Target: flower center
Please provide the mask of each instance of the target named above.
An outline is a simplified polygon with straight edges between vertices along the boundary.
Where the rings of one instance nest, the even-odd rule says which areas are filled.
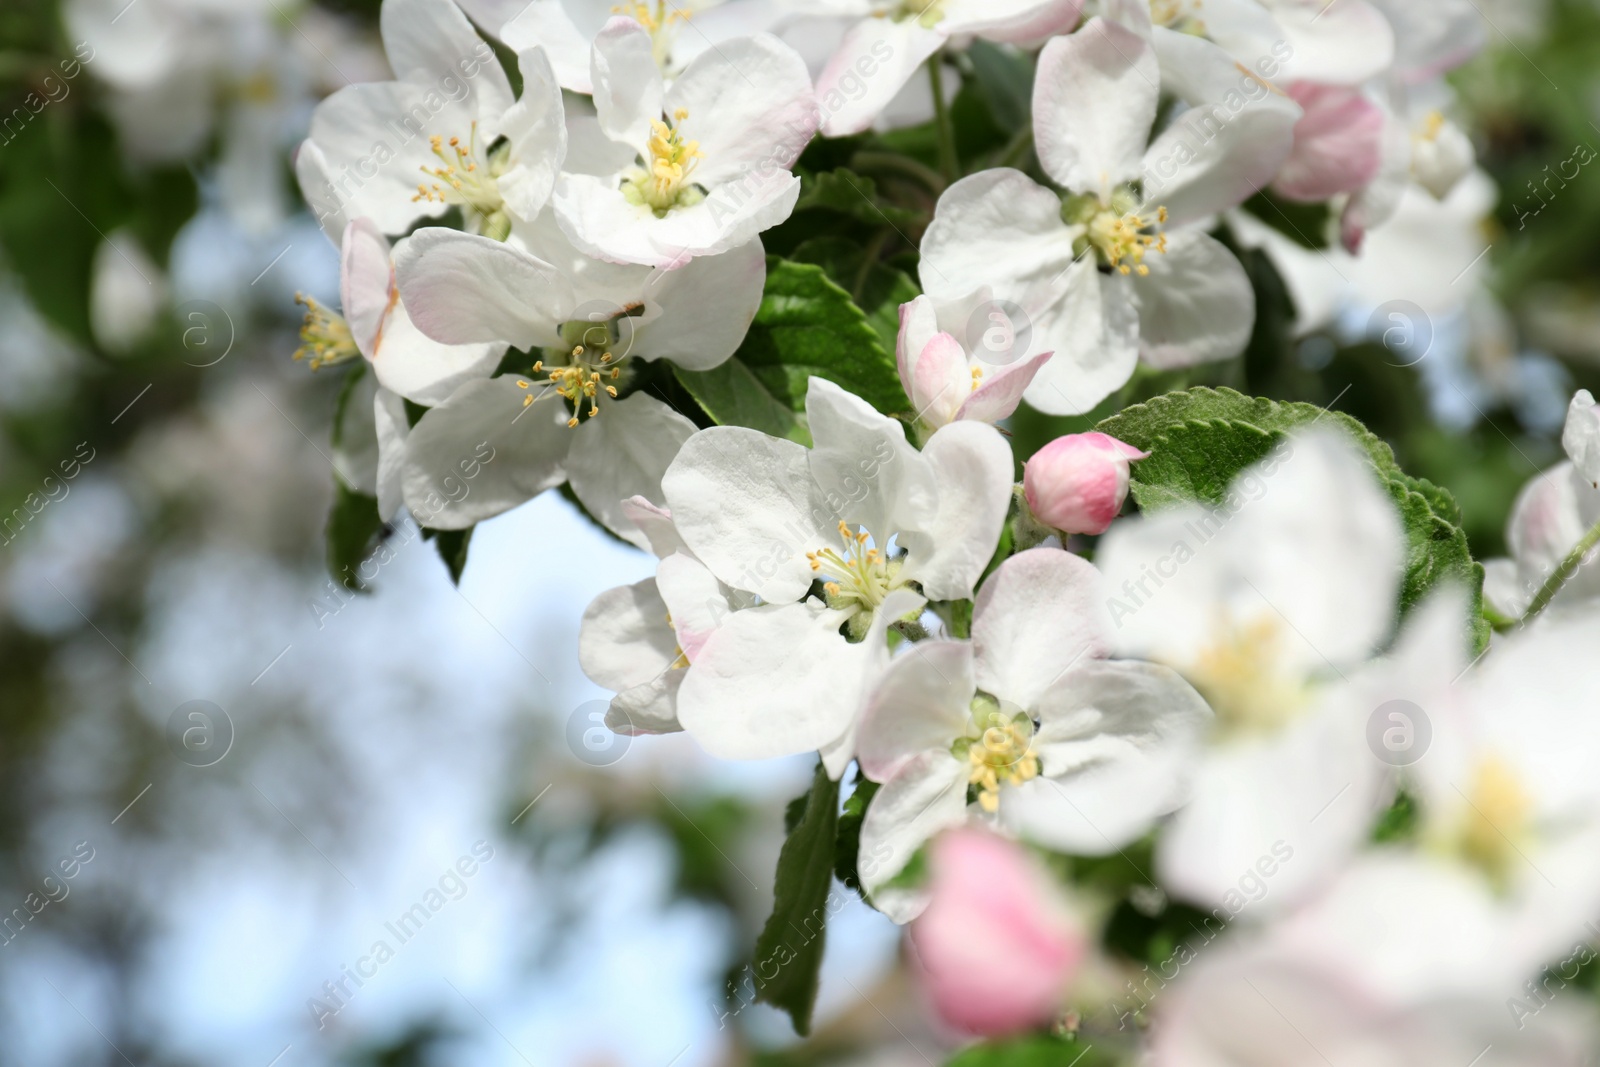
[[[361,354],[345,318],[307,295],[298,292],[294,300],[307,308],[299,333],[301,344],[294,353],[294,360],[305,359],[312,370],[358,358]]]
[[[944,18],[943,0],[900,0],[891,5],[887,11],[888,17],[897,22],[915,20],[924,28],[932,28]]]
[[[1167,221],[1166,207],[1157,207],[1154,217],[1139,212],[1139,197],[1126,185],[1114,191],[1108,205],[1092,194],[1072,195],[1064,199],[1061,218],[1070,225],[1082,226],[1082,233],[1074,241],[1074,254],[1080,256],[1093,249],[1100,265],[1114,269],[1123,274],[1149,275],[1149,268],[1143,261],[1149,251],[1166,252],[1166,236],[1153,228]]]
[[[476,142],[477,124],[474,120],[466,145],[453,135],[446,143],[439,135],[431,136],[431,151],[440,160],[441,166],[419,168],[435,181],[419,183],[413,202],[424,201],[461,205],[471,227],[484,235],[503,241],[510,233],[510,222],[496,180],[509,168],[510,142],[503,142],[489,149],[485,161],[480,162]]]
[[[1305,679],[1280,669],[1282,629],[1275,618],[1263,617],[1244,625],[1221,624],[1216,641],[1203,650],[1187,672],[1191,681],[1215,711],[1217,725],[1223,734],[1274,733],[1293,718],[1306,705],[1310,692]]]
[[[1529,839],[1532,802],[1515,771],[1493,754],[1479,761],[1466,795],[1467,805],[1453,831],[1445,839],[1444,845],[1481,870],[1498,889],[1506,889],[1515,860],[1520,857],[1519,843]]]
[[[1206,36],[1206,29],[1204,23],[1199,16],[1202,0],[1150,0],[1151,18],[1153,23],[1173,30],[1198,36]]]
[[[653,4],[637,1],[614,5],[611,9],[612,14],[627,16],[641,25],[652,39],[652,55],[658,67],[665,71],[669,62],[675,24],[687,21],[691,16],[691,12],[675,9],[665,0],[658,0]]]
[[[866,545],[871,536],[864,530],[852,531],[847,523],[840,521],[838,527],[844,546],[842,552],[831,547],[807,554],[812,570],[827,579],[824,584],[830,606],[836,608],[859,606],[869,613],[881,603],[888,593],[899,586],[900,561],[890,558],[884,550]]]
[[[548,365],[542,359],[532,365],[533,374],[546,374],[545,389],[538,395],[524,398],[524,407],[547,395],[560,395],[570,403],[573,412],[567,423],[568,427],[577,427],[584,403],[589,404],[588,417],[599,415],[598,394],[602,391],[614,399],[618,394],[617,386],[610,384],[621,377],[623,360],[614,355],[612,348],[618,340],[616,322],[629,314],[625,312],[606,321],[599,322],[578,320],[566,323],[561,328],[563,340],[574,345],[566,356],[565,364]],[[519,381],[521,388],[531,389],[531,383]]]
[[[658,218],[663,217],[674,207],[688,206],[703,199],[704,195],[690,180],[699,159],[704,158],[696,141],[683,139],[681,132],[673,125],[661,120],[651,120],[652,132],[648,142],[649,159],[644,166],[634,167],[623,184],[622,190],[625,198],[631,203],[649,206]],[[687,110],[679,107],[674,114],[674,123],[680,123],[689,116]]]
[[[1032,746],[1035,729],[1031,716],[1021,710],[1010,710],[988,694],[980,693],[973,698],[970,707],[971,716],[966,735],[955,740],[951,747],[952,756],[968,764],[968,783],[977,790],[977,801],[984,812],[993,813],[998,809],[1000,784],[1019,785],[1038,776],[1041,764]]]

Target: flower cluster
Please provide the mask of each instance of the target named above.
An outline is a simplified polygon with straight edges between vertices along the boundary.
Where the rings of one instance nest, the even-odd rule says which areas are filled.
[[[1296,0],[841,0],[805,14],[776,4],[619,4],[605,17],[538,0],[499,27],[468,6],[514,70],[452,0],[384,0],[382,29],[395,80],[351,85],[320,105],[294,164],[305,195],[342,253],[341,311],[311,302],[304,336],[313,364],[355,367],[339,431],[377,444],[340,474],[386,520],[405,507],[436,531],[463,530],[559,486],[597,523],[657,558],[654,577],[601,594],[582,615],[581,669],[614,694],[606,722],[619,734],[689,733],[709,755],[734,761],[817,753],[812,805],[833,808],[853,763],[851,878],[869,903],[910,930],[936,1012],[951,1026],[989,1036],[1051,1025],[1169,1066],[1231,1063],[1467,1063],[1487,1044],[1506,1062],[1575,1063],[1590,1020],[1561,1005],[1527,1028],[1502,1007],[1600,918],[1600,672],[1595,667],[1600,415],[1587,392],[1572,400],[1564,463],[1528,486],[1512,519],[1513,560],[1474,564],[1448,493],[1401,472],[1388,448],[1348,417],[1179,383],[1244,351],[1256,325],[1257,285],[1239,260],[1235,220],[1314,205],[1327,226],[1313,238],[1355,256],[1410,189],[1444,198],[1474,163],[1439,76],[1474,52],[1481,36],[1472,4]],[[965,48],[1031,76],[1031,116],[979,166],[966,167],[941,78],[972,71]],[[1205,920],[1166,935],[1183,957],[1151,987],[1107,943],[1119,907],[1173,917],[1180,903]],[[838,48],[817,60],[784,41],[800,14],[839,22]],[[925,182],[921,215],[842,163]],[[1111,888],[1086,872],[1120,857],[1139,877]],[[1116,414],[1120,398],[1154,380],[1174,390]],[[905,97],[928,67],[931,123]],[[825,237],[806,231],[825,208],[847,222]]]

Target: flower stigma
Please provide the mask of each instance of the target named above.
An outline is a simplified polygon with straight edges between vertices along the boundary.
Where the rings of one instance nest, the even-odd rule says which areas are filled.
[[[622,187],[624,198],[630,203],[649,207],[658,218],[663,218],[675,207],[687,207],[704,200],[704,193],[689,180],[702,157],[698,141],[684,139],[676,125],[688,117],[687,109],[679,108],[674,112],[673,124],[657,119],[651,121],[651,134],[648,141],[649,160],[647,166],[636,166],[629,173]]]
[[[444,139],[436,134],[430,138],[432,152],[441,162],[441,166],[419,168],[435,182],[419,183],[413,201],[435,202],[460,205],[472,226],[484,236],[503,241],[509,236],[511,223],[496,181],[508,168],[510,157],[510,143],[503,140],[490,148],[485,163],[478,160],[477,124],[474,120],[466,145],[453,135],[448,141],[448,152]]]
[[[992,814],[998,810],[1001,784],[1020,785],[1038,776],[1040,772],[1040,761],[1032,745],[1035,729],[1031,716],[1021,710],[1011,710],[993,697],[980,691],[971,701],[969,722],[966,734],[952,742],[951,753],[955,758],[968,764],[968,784],[977,791],[977,802],[984,811]]]
[[[361,355],[345,318],[308,295],[296,293],[295,302],[307,308],[299,333],[301,343],[292,356],[297,360],[304,359],[312,371],[357,358]]]
[[[1072,195],[1064,199],[1061,215],[1066,223],[1083,227],[1083,233],[1074,241],[1074,255],[1081,256],[1093,249],[1100,265],[1114,269],[1124,275],[1147,276],[1151,270],[1143,261],[1148,252],[1166,253],[1167,236],[1153,228],[1166,222],[1167,212],[1165,206],[1158,206],[1152,218],[1139,212],[1139,198],[1129,186],[1123,186],[1114,191],[1108,205],[1092,194]]]

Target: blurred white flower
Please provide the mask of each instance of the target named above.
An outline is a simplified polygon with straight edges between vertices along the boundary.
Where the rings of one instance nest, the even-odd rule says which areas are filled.
[[[1535,595],[1554,576],[1582,539],[1600,523],[1600,415],[1588,390],[1579,390],[1571,400],[1561,441],[1569,459],[1536,476],[1520,490],[1507,523],[1506,537],[1512,558],[1487,560],[1484,594],[1494,608],[1510,618],[1519,618],[1527,611]],[[1591,607],[1600,593],[1600,548],[1586,554],[1549,603],[1557,611]]]
[[[116,354],[126,354],[149,335],[168,303],[168,288],[164,274],[129,231],[115,231],[99,244],[92,259],[89,297],[91,329],[98,344],[107,351]]]
[[[1365,838],[1374,806],[1391,786],[1364,740],[1365,719],[1372,707],[1360,670],[1384,643],[1393,625],[1406,548],[1396,510],[1367,459],[1341,433],[1314,429],[1286,437],[1264,460],[1235,479],[1220,506],[1172,506],[1116,523],[1101,541],[1096,557],[1110,588],[1109,608],[1117,651],[1176,667],[1204,695],[1216,713],[1217,728],[1199,759],[1191,801],[1177,815],[1157,846],[1158,874],[1177,895],[1211,906],[1236,893],[1239,876],[1280,839],[1294,849],[1295,859],[1274,880],[1274,907],[1323,882]]]

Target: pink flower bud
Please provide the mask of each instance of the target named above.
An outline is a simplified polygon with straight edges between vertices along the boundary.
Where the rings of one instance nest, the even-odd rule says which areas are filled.
[[[1063,1011],[1065,991],[1087,953],[1086,933],[1043,868],[1020,845],[980,828],[961,828],[941,835],[930,847],[930,903],[912,925],[911,936],[934,1009],[943,1022],[963,1032],[998,1037],[1043,1025]]]
[[[1030,510],[1041,523],[1067,533],[1103,534],[1118,513],[1127,494],[1130,475],[1130,461],[1146,458],[1148,454],[1102,433],[1090,432],[1061,436],[1038,451],[1024,466],[1024,490]]]

